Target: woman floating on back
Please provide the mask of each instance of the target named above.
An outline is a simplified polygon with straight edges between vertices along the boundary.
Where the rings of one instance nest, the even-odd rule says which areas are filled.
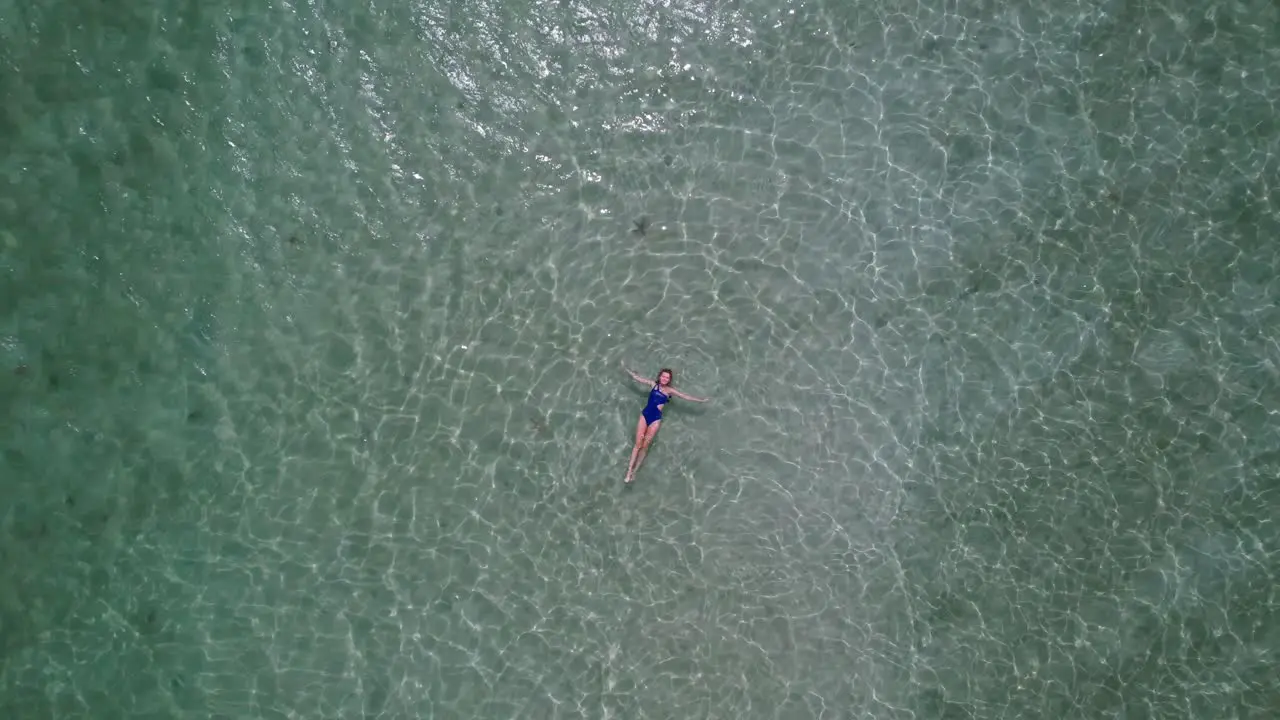
[[[641,413],[636,426],[635,444],[632,451],[628,470],[624,482],[630,484],[647,454],[648,447],[656,435],[661,425],[665,404],[675,397],[694,402],[708,402],[708,399],[695,397],[677,390],[670,385],[673,380],[673,371],[667,368],[660,369],[656,379],[645,378],[626,368],[624,363],[622,368],[637,382],[651,386],[647,404]]]

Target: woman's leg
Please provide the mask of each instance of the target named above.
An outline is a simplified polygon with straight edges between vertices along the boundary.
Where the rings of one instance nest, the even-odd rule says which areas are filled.
[[[637,420],[635,439],[633,449],[631,453],[628,469],[625,480],[625,482],[630,482],[632,478],[636,464],[636,458],[640,450],[641,445],[645,437],[647,427],[643,415]]]
[[[638,454],[634,462],[634,466],[631,472],[633,474],[638,471],[647,453],[648,447],[656,435],[663,420],[658,420],[647,427],[643,437],[639,442],[637,446]]]

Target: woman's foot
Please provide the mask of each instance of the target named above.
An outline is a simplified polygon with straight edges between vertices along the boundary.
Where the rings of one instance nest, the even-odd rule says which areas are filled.
[[[633,471],[629,470],[624,479],[624,484],[630,484],[633,480]]]

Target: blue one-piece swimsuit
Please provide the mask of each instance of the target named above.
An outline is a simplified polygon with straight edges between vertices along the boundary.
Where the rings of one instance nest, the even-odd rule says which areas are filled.
[[[670,400],[669,396],[661,392],[658,388],[659,387],[656,383],[650,393],[647,404],[642,413],[646,426],[650,425],[662,419],[662,410],[661,406],[665,404]]]

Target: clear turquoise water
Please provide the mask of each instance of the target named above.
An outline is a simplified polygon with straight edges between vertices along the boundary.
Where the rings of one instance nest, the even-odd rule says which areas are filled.
[[[12,718],[1264,718],[1276,711],[1280,342],[1279,6],[1272,2],[922,3],[742,3],[158,3],[0,3],[0,711]],[[620,485],[643,392],[617,370],[622,360],[647,373],[669,364],[683,389],[715,398],[708,407],[674,404],[634,489]]]

